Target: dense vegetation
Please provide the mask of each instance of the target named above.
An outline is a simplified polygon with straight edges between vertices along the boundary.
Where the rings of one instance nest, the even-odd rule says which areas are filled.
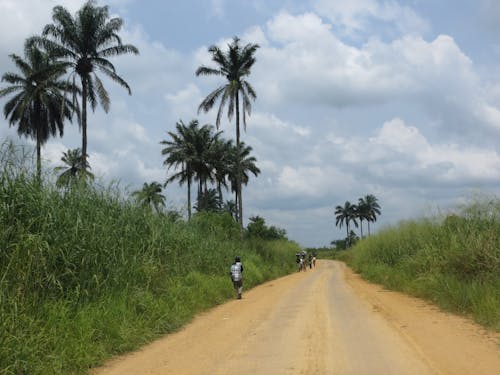
[[[189,320],[197,312],[224,301],[234,296],[227,269],[236,254],[241,255],[245,266],[245,288],[294,270],[293,258],[298,246],[285,240],[267,242],[255,237],[241,242],[239,224],[228,214],[197,213],[189,222],[175,220],[176,216],[161,214],[122,196],[118,189],[74,186],[60,190],[47,180],[40,184],[33,167],[24,163],[25,159],[14,146],[3,145],[0,149],[0,306],[0,374],[38,374],[81,373],[111,355],[135,348],[161,334],[174,330]]]
[[[497,198],[489,199],[481,198],[460,209],[457,213],[438,219],[425,219],[402,222],[398,226],[389,228],[358,242],[351,250],[339,252],[344,260],[367,279],[384,284],[390,288],[403,291],[432,301],[445,309],[470,316],[480,323],[495,330],[500,330],[500,202]]]

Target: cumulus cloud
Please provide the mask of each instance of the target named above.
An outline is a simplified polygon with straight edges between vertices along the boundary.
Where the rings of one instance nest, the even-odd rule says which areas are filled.
[[[370,31],[369,28],[373,26],[373,22],[376,21],[387,23],[391,25],[400,33],[406,34],[411,33],[422,34],[429,30],[429,25],[427,21],[421,17],[410,7],[401,5],[400,3],[395,1],[363,0],[342,0],[338,1],[320,0],[314,2],[316,11],[327,18],[346,34],[352,34]]]
[[[370,193],[378,197],[383,208],[381,224],[414,216],[434,204],[451,204],[460,200],[473,187],[497,190],[500,179],[500,157],[497,147],[500,136],[500,85],[490,71],[487,76],[452,35],[436,33],[427,37],[428,22],[410,7],[391,0],[314,1],[293,10],[285,6],[265,21],[238,32],[243,43],[258,43],[257,62],[249,79],[258,96],[241,139],[252,147],[262,173],[244,188],[245,216],[262,215],[269,224],[285,228],[291,236],[308,245],[322,245],[345,234],[334,229],[334,206]],[[219,40],[208,40],[190,52],[182,52],[163,43],[161,35],[151,35],[146,21],[135,14],[126,21],[122,36],[123,41],[138,46],[141,56],[125,56],[112,60],[118,72],[132,87],[133,94],[130,98],[122,87],[108,80],[104,82],[112,100],[110,113],[106,114],[100,109],[89,115],[89,159],[94,173],[109,180],[119,179],[133,190],[150,181],[163,182],[168,174],[162,164],[160,141],[179,119],[187,122],[198,117],[201,123],[214,123],[216,110],[198,116],[196,112],[201,99],[223,82],[220,77],[195,78],[194,71],[200,65],[213,65],[206,47],[214,43],[225,48],[233,35],[220,34]],[[0,3],[0,28],[4,36],[0,42],[0,66],[4,72],[14,70],[6,54],[22,51],[22,41],[50,21],[52,3],[5,1]],[[47,168],[59,165],[62,152],[82,145],[77,125],[68,125],[63,139],[52,139],[43,149]],[[172,184],[167,187],[167,197],[181,206],[185,201],[185,189]],[[234,138],[234,124],[224,116],[221,129],[226,137]],[[18,136],[1,120],[0,136]],[[114,0],[113,4],[126,11],[129,0]],[[58,1],[76,11],[80,2]],[[218,1],[221,12],[231,12],[226,1]],[[276,9],[261,1],[261,7]]]

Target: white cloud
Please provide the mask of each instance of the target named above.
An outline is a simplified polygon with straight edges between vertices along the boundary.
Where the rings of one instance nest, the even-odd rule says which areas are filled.
[[[423,33],[429,30],[429,26],[428,22],[420,17],[412,8],[400,5],[397,1],[361,0],[339,0],[335,1],[325,0],[315,0],[315,8],[318,13],[329,18],[333,24],[340,28],[347,34],[353,34],[359,32],[368,32],[372,21],[381,21],[391,24],[401,33]]]

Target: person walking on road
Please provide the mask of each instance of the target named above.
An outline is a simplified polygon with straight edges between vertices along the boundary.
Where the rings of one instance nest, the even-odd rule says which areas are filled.
[[[236,256],[235,259],[234,263],[232,264],[230,269],[230,273],[234,288],[237,294],[237,298],[240,299],[242,298],[242,289],[243,279],[242,275],[243,271],[243,266],[241,262],[240,256]]]

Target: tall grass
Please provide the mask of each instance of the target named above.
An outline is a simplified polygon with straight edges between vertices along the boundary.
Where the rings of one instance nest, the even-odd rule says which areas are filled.
[[[230,216],[200,214],[188,223],[171,221],[168,217],[156,214],[124,198],[118,190],[92,187],[75,187],[67,191],[60,191],[48,182],[38,183],[22,151],[5,143],[0,150],[0,374],[59,374],[82,373],[112,355],[136,348],[161,334],[173,331],[191,319],[194,314],[233,297],[232,286],[228,275],[229,267],[235,255],[240,255],[245,265],[245,288],[293,271],[297,245],[290,242],[239,242],[239,227]]]
[[[383,284],[391,288],[411,293],[431,300],[445,309],[470,316],[483,325],[495,330],[500,330],[500,201],[494,197],[474,198],[469,204],[458,209],[457,213],[439,218],[406,221],[359,242],[348,256],[347,261],[357,271],[369,279]]]

